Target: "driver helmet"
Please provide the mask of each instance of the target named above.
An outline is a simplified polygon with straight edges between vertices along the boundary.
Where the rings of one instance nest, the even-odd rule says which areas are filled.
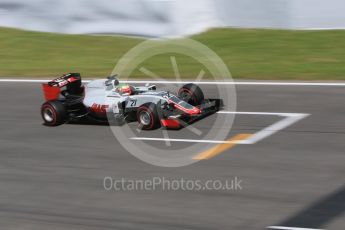
[[[118,84],[116,90],[117,91],[121,94],[126,94],[130,95],[132,94],[132,90],[130,86],[131,85],[125,84]]]

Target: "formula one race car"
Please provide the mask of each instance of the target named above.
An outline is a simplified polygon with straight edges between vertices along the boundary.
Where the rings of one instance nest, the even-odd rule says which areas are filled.
[[[158,128],[162,126],[166,128],[175,129],[179,129],[219,110],[223,102],[219,99],[204,99],[204,95],[201,89],[195,84],[187,84],[181,87],[176,96],[169,92],[156,90],[156,86],[147,84],[144,86],[136,87],[132,85],[125,84],[121,84],[115,75],[101,80],[94,80],[83,86],[79,73],[70,73],[43,84],[43,89],[46,101],[41,107],[41,115],[46,126],[57,126],[70,121],[77,121],[83,119],[91,119],[98,122],[106,122],[117,125],[122,125],[126,122],[134,121],[138,121],[141,129],[149,130]]]

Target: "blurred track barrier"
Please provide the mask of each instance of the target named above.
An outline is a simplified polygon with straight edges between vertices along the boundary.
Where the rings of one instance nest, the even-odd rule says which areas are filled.
[[[56,1],[52,0],[38,1],[16,0],[0,0],[0,26],[11,27],[37,31],[79,34],[118,34],[155,37],[176,37],[189,35],[202,32],[209,28],[216,27],[270,28],[299,29],[345,29],[345,2],[341,0],[260,0],[191,0],[187,1],[177,0],[119,0],[115,1],[101,0],[96,1],[90,0],[64,0]]]

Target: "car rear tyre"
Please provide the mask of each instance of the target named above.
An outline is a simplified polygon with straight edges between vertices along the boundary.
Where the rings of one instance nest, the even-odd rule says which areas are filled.
[[[66,122],[67,116],[67,112],[64,105],[59,101],[46,101],[41,107],[41,115],[45,125],[50,126],[57,126],[62,124]]]
[[[194,84],[190,83],[183,86],[179,89],[178,94],[179,98],[190,104],[194,106],[199,105],[204,101],[204,95],[200,87]]]
[[[159,115],[158,116],[157,106],[153,103],[147,103],[140,106],[137,111],[137,119],[139,123],[139,127],[144,130],[152,130],[158,128],[159,128],[160,124]]]

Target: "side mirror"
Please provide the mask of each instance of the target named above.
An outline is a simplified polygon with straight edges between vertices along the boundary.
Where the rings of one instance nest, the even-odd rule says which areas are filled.
[[[148,87],[148,90],[156,90],[156,85],[152,85]]]

